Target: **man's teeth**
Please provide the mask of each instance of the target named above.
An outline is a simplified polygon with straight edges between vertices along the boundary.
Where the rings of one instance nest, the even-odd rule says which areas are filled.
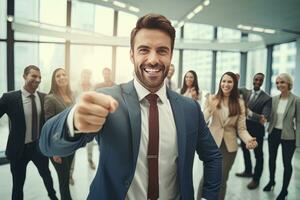
[[[145,71],[148,72],[159,72],[160,70],[161,69],[148,68],[146,68]]]

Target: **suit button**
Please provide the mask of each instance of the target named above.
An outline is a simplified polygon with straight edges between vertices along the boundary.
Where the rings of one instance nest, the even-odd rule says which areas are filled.
[[[126,180],[124,183],[126,188],[129,188],[130,184],[129,181]]]

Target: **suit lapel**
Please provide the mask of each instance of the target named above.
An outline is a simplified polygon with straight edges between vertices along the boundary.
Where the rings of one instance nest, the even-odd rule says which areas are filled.
[[[132,139],[132,145],[133,161],[133,165],[131,166],[136,166],[135,164],[137,160],[139,150],[141,134],[141,114],[140,105],[136,91],[134,88],[133,81],[132,81],[127,84],[123,84],[121,85],[122,93],[125,103],[127,106],[129,117],[131,129]]]
[[[285,118],[287,114],[288,110],[292,103],[294,99],[294,95],[292,94],[291,93],[288,99],[288,102],[284,113],[283,116],[283,118]]]
[[[22,93],[20,89],[18,92],[17,90],[16,96],[17,106],[16,110],[20,111],[20,115],[22,118],[22,120],[26,131],[26,128],[25,115],[24,110],[22,97]]]
[[[178,149],[179,165],[180,173],[183,174],[185,157],[186,145],[186,137],[185,118],[183,115],[183,108],[182,108],[178,98],[177,95],[168,89],[167,90],[167,95],[169,99],[171,106],[173,114],[176,127],[177,137]]]

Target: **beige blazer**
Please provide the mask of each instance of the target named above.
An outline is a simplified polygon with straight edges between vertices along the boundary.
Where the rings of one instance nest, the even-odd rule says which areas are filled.
[[[224,139],[225,145],[228,151],[229,152],[233,152],[237,151],[238,147],[237,140],[237,134],[245,143],[252,138],[248,132],[246,128],[246,120],[244,100],[240,99],[239,102],[241,110],[241,114],[223,119],[223,118],[220,112],[222,108],[220,109],[214,108],[216,104],[217,100],[214,95],[210,95],[207,99],[204,106],[204,115],[206,122],[209,122],[209,128],[216,143],[220,147],[223,138]]]
[[[281,135],[281,139],[288,140],[296,140],[296,145],[300,147],[300,98],[293,94],[291,92],[288,98],[288,102],[284,113],[283,123],[283,126]],[[276,114],[280,98],[280,94],[276,96],[272,97],[272,108],[269,126],[268,128],[268,132],[271,133],[274,128],[275,125],[277,120],[277,114]]]

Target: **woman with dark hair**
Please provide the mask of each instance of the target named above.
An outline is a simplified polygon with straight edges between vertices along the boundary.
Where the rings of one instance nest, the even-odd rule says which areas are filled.
[[[46,120],[54,116],[73,104],[74,104],[74,97],[72,92],[70,88],[69,79],[64,69],[59,68],[54,71],[52,75],[51,88],[49,94],[45,98],[44,106],[45,114],[45,118]],[[74,157],[74,153],[66,157],[54,156],[50,159],[55,168],[58,175],[60,193],[61,195],[61,200],[68,200],[72,199],[69,188],[69,183],[71,163],[72,163]]]
[[[277,88],[280,92],[280,94],[276,96],[272,97],[272,109],[268,128],[269,164],[270,179],[268,184],[262,190],[267,192],[273,190],[275,185],[275,181],[276,161],[278,148],[281,143],[282,153],[282,161],[284,168],[282,188],[281,191],[275,200],[283,200],[287,198],[288,192],[288,185],[289,185],[293,170],[292,165],[292,159],[295,151],[296,145],[296,141],[299,146],[300,126],[300,98],[292,93],[291,91],[293,87],[293,81],[290,75],[286,73],[282,73],[277,76],[276,80],[276,84]]]
[[[248,132],[246,128],[246,121],[245,108],[244,101],[239,97],[238,86],[237,78],[235,74],[231,72],[227,72],[223,74],[219,83],[219,87],[218,91],[216,95],[209,95],[206,100],[203,113],[204,113],[204,117],[207,122],[210,120],[209,128],[214,139],[220,150],[223,157],[222,166],[222,177],[219,198],[219,200],[223,200],[225,198],[226,190],[226,184],[230,170],[234,162],[238,148],[237,139],[237,135],[242,139],[248,149],[254,149],[257,145],[256,139],[251,136]],[[202,187],[202,179],[198,191],[198,199],[201,199]]]
[[[185,75],[183,81],[182,87],[180,90],[180,94],[183,94],[181,95],[186,96],[194,99],[195,100],[200,101],[201,99],[201,95],[198,84],[198,80],[196,72],[192,70],[189,70]]]

